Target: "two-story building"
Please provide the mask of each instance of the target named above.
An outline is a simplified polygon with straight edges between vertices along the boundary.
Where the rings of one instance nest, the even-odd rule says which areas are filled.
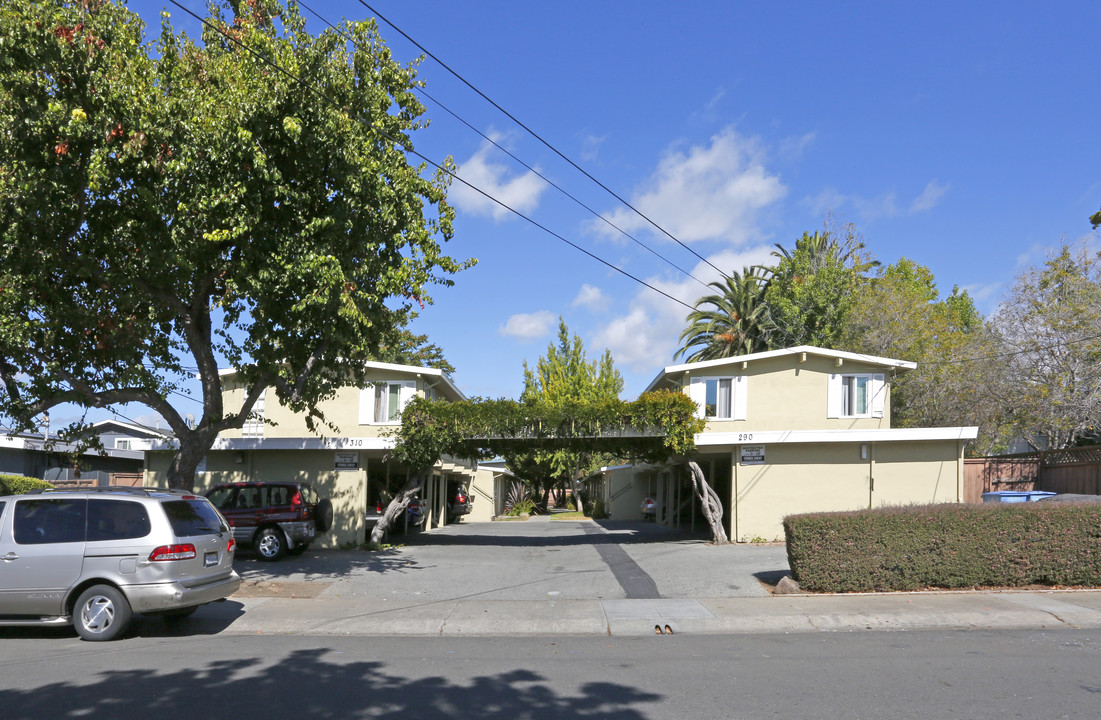
[[[725,528],[732,539],[740,541],[783,539],[782,520],[788,514],[934,502],[963,502],[963,456],[965,443],[978,435],[975,427],[929,428],[891,428],[890,390],[895,377],[916,367],[915,363],[806,346],[665,367],[646,390],[673,389],[692,396],[707,427],[696,436],[696,461],[723,502]],[[656,521],[675,525],[699,520],[691,487],[683,468],[672,466],[619,466],[591,476],[589,485],[615,518],[639,518],[641,503],[648,497],[654,500]]]
[[[251,416],[241,429],[221,433],[197,471],[195,487],[199,492],[218,483],[267,480],[307,482],[334,503],[334,526],[316,544],[324,548],[363,543],[369,530],[368,518],[391,499],[389,493],[405,482],[411,471],[391,459],[389,454],[397,442],[392,432],[399,426],[402,409],[415,395],[455,402],[466,398],[443,371],[431,368],[366,361],[370,384],[363,388],[345,387],[318,407],[331,427],[322,435],[308,430],[304,416],[279,403],[272,388],[265,391],[255,404]],[[426,509],[426,528],[447,523],[447,502],[458,487],[475,499],[468,520],[489,520],[494,511],[494,488],[498,472],[459,459],[438,463],[420,493]],[[152,485],[166,485],[172,446],[163,443],[152,445],[146,456],[146,483]],[[223,398],[225,408],[241,407],[247,389],[235,380],[234,370],[223,371]]]

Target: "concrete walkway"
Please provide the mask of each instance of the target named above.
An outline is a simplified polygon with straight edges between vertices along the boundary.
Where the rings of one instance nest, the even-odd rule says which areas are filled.
[[[639,635],[671,632],[695,634],[822,631],[1065,627],[1101,628],[1101,591],[961,592],[772,596],[760,581],[774,582],[789,571],[784,546],[709,546],[703,539],[645,523],[538,518],[522,521],[462,524],[391,539],[402,546],[388,551],[314,551],[276,563],[263,563],[242,551],[236,564],[246,583],[229,601],[201,608],[190,623],[211,633],[461,636],[536,635]]]

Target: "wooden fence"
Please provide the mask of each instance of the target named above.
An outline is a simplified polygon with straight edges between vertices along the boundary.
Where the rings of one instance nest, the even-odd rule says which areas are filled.
[[[1101,495],[1101,446],[1088,447],[1038,452],[1017,455],[964,459],[964,502],[973,503],[982,502],[982,493],[996,491],[1028,491],[1033,490],[1063,493]]]

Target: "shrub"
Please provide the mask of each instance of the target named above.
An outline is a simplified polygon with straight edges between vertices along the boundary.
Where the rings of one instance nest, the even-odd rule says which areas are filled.
[[[837,513],[823,513],[789,516],[784,521],[789,563],[795,580],[807,591],[850,592],[991,586],[1057,585],[1068,586],[1101,586],[1101,504],[1041,503],[918,506]]]
[[[11,495],[23,493],[36,489],[50,488],[54,485],[39,479],[21,476],[7,475],[0,475],[0,495]]]
[[[536,505],[533,499],[527,498],[516,503],[506,510],[505,515],[509,516],[530,515],[535,514],[536,510]]]

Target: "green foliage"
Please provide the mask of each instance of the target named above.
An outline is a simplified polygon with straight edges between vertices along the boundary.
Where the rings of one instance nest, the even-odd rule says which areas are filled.
[[[689,363],[805,344],[837,349],[841,341],[850,310],[858,291],[867,280],[867,272],[879,264],[867,255],[853,227],[849,225],[824,232],[804,233],[791,251],[778,244],[772,254],[777,260],[776,266],[744,268],[741,274],[734,271],[726,281],[710,283],[719,292],[699,298],[686,320],[687,324],[680,337],[681,345],[674,357],[686,355]]]
[[[395,431],[397,440],[392,457],[417,471],[432,467],[442,456],[487,459],[523,448],[551,451],[568,448],[573,452],[600,453],[634,457],[641,461],[659,463],[673,457],[685,457],[694,450],[694,436],[703,429],[706,422],[696,417],[694,402],[684,393],[664,391],[642,394],[638,400],[631,402],[612,399],[556,406],[500,399],[448,402],[414,398],[403,411],[401,424]]]
[[[867,271],[876,264],[863,253],[863,248],[850,225],[840,237],[829,233],[804,233],[791,253],[779,246],[773,254],[778,260],[771,276],[765,296],[770,326],[769,343],[773,349],[807,344],[825,348],[838,348],[850,310]]]
[[[898,427],[961,426],[978,425],[982,431],[976,447],[984,451],[992,450],[1000,443],[1001,405],[992,387],[1001,382],[1002,370],[992,361],[973,360],[993,354],[997,344],[968,293],[955,288],[941,300],[932,272],[928,268],[906,258],[901,258],[861,286],[851,307],[840,344],[841,349],[874,355],[918,361],[918,368],[898,375],[891,387],[892,425]]]
[[[181,442],[169,483],[189,486],[195,466],[219,431],[242,426],[258,394],[268,386],[294,412],[306,412],[310,426],[323,419],[317,405],[348,383],[366,383],[362,359],[378,356],[394,331],[395,309],[429,301],[428,290],[470,264],[444,255],[440,245],[451,237],[453,211],[446,201],[446,177],[409,162],[410,134],[424,126],[415,67],[396,64],[372,21],[347,23],[338,31],[311,37],[294,3],[285,8],[277,2],[212,4],[212,23],[233,39],[204,26],[202,46],[173,30],[165,13],[158,39],[147,45],[140,17],[115,2],[62,1],[0,4],[0,378],[5,386],[0,411],[16,429],[33,426],[35,416],[61,402],[93,407],[137,401],[161,413]],[[167,399],[198,371],[205,411],[193,429]],[[224,408],[216,357],[227,358],[245,391],[243,407]]]
[[[1038,449],[1072,447],[1082,441],[1101,440],[1101,317],[1101,254],[1093,253],[1085,244],[1075,247],[1065,244],[1041,266],[1030,268],[1023,273],[993,319],[994,324],[1004,346],[1006,385],[1002,393],[1015,432]]]
[[[549,343],[545,354],[539,358],[534,369],[524,362],[524,385],[520,402],[526,406],[565,410],[582,405],[598,406],[607,403],[616,403],[623,386],[622,377],[615,367],[610,351],[606,350],[598,361],[588,359],[582,340],[576,333],[571,335],[564,321],[559,317],[557,341]],[[503,455],[517,477],[546,493],[555,485],[570,481],[594,468],[607,463],[610,459],[587,450],[573,447],[543,450],[514,447]]]
[[[674,355],[674,359],[687,354],[686,363],[723,358],[768,350],[768,309],[764,301],[768,283],[768,269],[754,267],[744,269],[741,274],[734,272],[723,281],[708,283],[719,292],[698,299],[686,320],[688,324],[680,336],[681,346]]]
[[[50,483],[39,479],[21,476],[7,475],[0,475],[0,495],[12,495],[24,493],[33,490],[50,488],[55,487]]]
[[[533,499],[526,498],[506,508],[505,515],[514,517],[524,515],[531,515],[536,514],[537,508]]]
[[[998,586],[1016,587],[1034,584],[1066,586],[1101,586],[1101,504],[1022,503],[1006,504],[923,506],[789,516],[784,522],[790,568],[803,589],[818,592],[857,592]]]
[[[607,509],[603,498],[598,498],[593,501],[587,510],[586,514],[594,519],[603,519],[608,517]]]

